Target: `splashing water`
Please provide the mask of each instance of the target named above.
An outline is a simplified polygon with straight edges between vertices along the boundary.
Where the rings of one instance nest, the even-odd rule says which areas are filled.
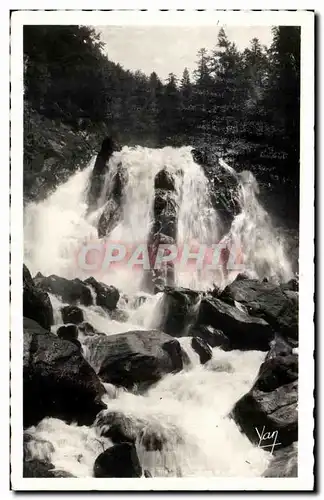
[[[28,430],[38,440],[44,440],[43,448],[40,444],[33,453],[36,458],[42,454],[47,441],[55,447],[49,458],[57,470],[64,470],[79,477],[88,477],[92,475],[93,464],[97,456],[106,448],[113,444],[100,434],[104,428],[105,416],[115,412],[121,413],[138,433],[136,445],[142,467],[149,470],[154,477],[172,476],[177,477],[247,477],[260,476],[266,468],[270,458],[269,454],[262,449],[252,445],[227,415],[233,405],[249,388],[252,384],[258,368],[264,357],[264,353],[231,351],[226,353],[215,347],[213,354],[213,358],[206,367],[197,365],[191,370],[167,376],[144,396],[135,395],[109,386],[111,397],[103,397],[109,408],[99,415],[95,424],[91,428],[68,425],[57,419],[47,418],[35,427]]]
[[[291,264],[286,253],[285,242],[283,238],[273,226],[269,215],[260,204],[257,198],[259,191],[258,183],[253,175],[250,171],[244,171],[237,175],[239,181],[238,192],[238,200],[242,211],[234,218],[229,233],[226,237],[234,246],[235,248],[239,248],[242,254],[244,265],[244,271],[249,277],[261,279],[266,278],[279,282],[283,282],[287,281],[293,277],[293,273]]]
[[[235,402],[250,389],[265,353],[213,350],[213,358],[204,366],[200,365],[198,355],[191,349],[191,338],[181,338],[180,342],[191,363],[189,368],[175,375],[167,375],[144,396],[131,394],[105,383],[107,393],[104,397],[108,405],[108,412],[120,412],[141,428],[136,445],[141,464],[155,476],[242,476],[260,476],[266,468],[270,454],[251,444],[228,415]],[[197,242],[208,244],[218,243],[218,216],[211,206],[207,180],[200,166],[193,161],[190,147],[154,149],[124,147],[121,152],[116,152],[110,160],[109,171],[104,181],[96,210],[88,215],[86,198],[94,158],[85,170],[75,174],[44,201],[27,205],[25,212],[25,262],[33,274],[39,271],[46,275],[54,274],[69,278],[78,277],[82,279],[92,274],[76,266],[75,253],[83,242],[97,238],[97,225],[116,167],[121,162],[128,175],[128,180],[123,193],[122,218],[109,237],[115,242],[146,243],[151,226],[155,175],[164,167],[175,176],[176,200],[179,205],[178,244]],[[256,198],[257,186],[251,173],[235,174],[238,178],[241,213],[234,219],[227,238],[241,246],[251,273],[259,277],[270,274],[285,278],[289,277],[290,269],[281,241],[277,239],[269,217]],[[30,452],[36,458],[46,457],[57,470],[64,470],[78,477],[92,477],[94,460],[111,442],[100,435],[101,425],[98,420],[92,427],[80,427],[51,418],[46,418],[35,427],[28,429],[34,440]],[[128,299],[121,298],[118,305],[128,316],[127,322],[118,322],[99,306],[81,307],[86,320],[100,332],[109,335],[136,329],[151,329],[158,317],[163,294],[152,296],[140,291],[141,277],[126,267],[101,277],[101,281],[115,285]],[[198,271],[186,272],[176,269],[176,284],[202,290],[215,282],[215,276],[203,277]],[[54,332],[62,322],[60,310],[63,304],[59,298],[51,295],[55,323]],[[164,443],[162,448],[148,451],[144,444],[157,440]],[[90,361],[87,351],[83,345],[84,356]]]

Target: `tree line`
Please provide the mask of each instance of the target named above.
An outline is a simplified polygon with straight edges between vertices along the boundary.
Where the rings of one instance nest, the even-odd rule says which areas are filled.
[[[62,123],[79,132],[95,131],[112,134],[118,138],[121,143],[154,146],[190,144],[219,148],[230,153],[241,168],[261,165],[281,178],[297,184],[299,173],[299,103],[300,81],[300,27],[282,26],[272,28],[273,40],[270,47],[264,47],[256,37],[251,40],[249,47],[241,51],[228,38],[223,27],[219,32],[213,49],[201,48],[197,54],[196,69],[191,75],[186,67],[180,80],[172,72],[164,83],[154,71],[149,76],[140,71],[132,72],[123,68],[120,64],[110,61],[104,51],[104,46],[94,29],[83,26],[24,26],[24,53],[25,117],[30,112],[34,112],[51,120],[55,123]]]

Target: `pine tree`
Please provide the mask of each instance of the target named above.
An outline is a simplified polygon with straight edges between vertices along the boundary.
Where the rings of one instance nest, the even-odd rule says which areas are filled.
[[[196,129],[200,130],[205,138],[205,140],[209,142],[212,131],[211,130],[212,126],[210,112],[210,96],[212,92],[213,84],[213,80],[211,76],[210,65],[210,60],[206,48],[201,48],[197,54],[197,68],[194,72],[195,84],[193,98],[193,104],[195,108],[196,122]]]
[[[189,70],[185,67],[182,77],[180,85],[181,111],[181,131],[186,137],[192,133],[193,123],[195,118],[194,114],[194,110],[192,105],[193,87],[190,78]]]

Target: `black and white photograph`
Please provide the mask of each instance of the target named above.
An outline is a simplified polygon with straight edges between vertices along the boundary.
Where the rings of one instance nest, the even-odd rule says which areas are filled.
[[[13,490],[206,490],[312,490],[314,486],[314,176],[314,11],[12,11],[11,26],[11,476]]]

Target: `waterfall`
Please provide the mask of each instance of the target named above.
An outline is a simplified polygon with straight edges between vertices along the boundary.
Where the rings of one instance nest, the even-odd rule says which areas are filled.
[[[79,267],[76,255],[82,244],[91,241],[98,242],[97,225],[111,188],[111,183],[120,163],[127,174],[127,180],[123,190],[120,219],[109,236],[109,240],[134,246],[147,243],[153,220],[154,182],[156,174],[164,168],[175,178],[175,196],[178,207],[177,246],[204,244],[209,246],[223,240],[240,247],[248,272],[255,277],[274,276],[288,279],[291,273],[290,265],[284,251],[284,246],[271,224],[270,218],[257,199],[257,183],[249,171],[238,174],[231,170],[238,180],[238,193],[241,212],[234,218],[229,232],[225,237],[220,232],[220,219],[211,202],[208,181],[201,167],[193,160],[190,147],[154,149],[124,147],[122,151],[114,153],[102,184],[97,208],[88,214],[87,197],[94,158],[85,170],[77,172],[44,201],[26,206],[24,224],[25,262],[34,276],[38,271],[45,275],[56,274],[62,277],[83,279],[91,275],[108,284],[113,284],[130,299],[120,306],[128,313],[128,322],[118,322],[96,306],[82,307],[85,319],[104,334],[109,335],[135,329],[147,330],[153,327],[161,302],[161,294],[154,295],[144,294],[141,289],[142,277],[141,272],[122,265],[111,271],[95,273]],[[137,442],[139,456],[144,468],[149,469],[154,476],[242,476],[260,476],[267,466],[269,455],[263,450],[252,444],[228,416],[233,405],[252,385],[264,356],[262,352],[225,352],[218,348],[213,348],[213,357],[207,365],[200,365],[188,339],[182,338],[181,343],[191,361],[190,369],[168,375],[144,395],[137,395],[112,387],[106,397],[109,411],[119,411],[135,421],[140,420],[146,429],[158,434],[166,444],[162,451],[148,451]],[[50,458],[57,469],[61,468],[79,477],[91,476],[94,460],[103,449],[94,427],[77,427],[52,418],[47,418],[27,432],[53,443],[55,451]],[[213,272],[204,273],[194,268],[182,269],[176,266],[176,285],[202,290],[212,286],[220,277]],[[54,332],[62,321],[60,311],[63,304],[57,297],[51,296],[55,319]],[[144,302],[134,307],[140,292]],[[35,457],[42,455],[36,447],[33,453]]]

